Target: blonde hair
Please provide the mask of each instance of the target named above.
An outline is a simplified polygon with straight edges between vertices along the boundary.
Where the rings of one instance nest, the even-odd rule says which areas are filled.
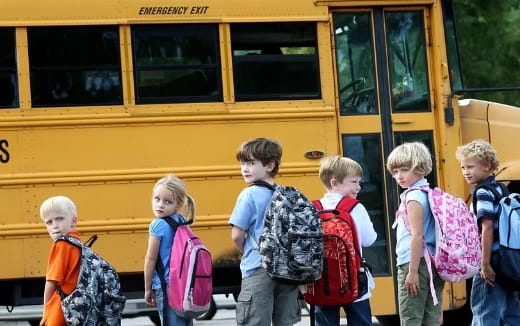
[[[282,149],[281,145],[276,140],[264,138],[255,138],[247,141],[240,145],[236,154],[237,161],[244,162],[258,160],[265,166],[271,162],[274,162],[273,170],[269,173],[271,177],[275,177],[277,174],[281,163]]]
[[[401,168],[407,168],[424,176],[428,175],[432,170],[432,158],[429,150],[422,142],[407,142],[409,143],[404,143],[396,147],[388,156],[386,166],[388,171],[392,173],[394,169]]]
[[[490,163],[492,173],[498,169],[499,163],[498,156],[496,151],[490,143],[481,139],[478,139],[458,147],[456,151],[456,158],[460,161],[465,158],[471,158],[479,160],[482,163]]]
[[[69,198],[64,196],[58,195],[60,196],[54,196],[47,199],[41,204],[40,209],[40,216],[43,221],[45,216],[52,212],[59,213],[63,215],[63,217],[70,218],[77,217],[77,210],[76,206],[73,201]]]
[[[186,192],[186,188],[184,182],[173,174],[169,174],[156,182],[153,188],[154,192],[159,185],[163,185],[170,190],[173,194],[174,200],[178,209],[177,214],[180,210],[184,213],[183,216],[187,218],[188,221],[194,221],[195,215],[195,203],[192,197]],[[153,191],[152,194],[153,197]]]
[[[363,177],[363,171],[361,165],[357,162],[347,157],[337,156],[330,156],[321,160],[319,172],[319,176],[322,182],[329,191],[331,188],[330,180],[335,179],[342,182],[345,177]]]

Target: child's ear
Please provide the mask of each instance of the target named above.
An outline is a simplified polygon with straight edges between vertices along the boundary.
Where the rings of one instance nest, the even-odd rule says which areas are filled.
[[[490,162],[486,162],[485,161],[484,166],[487,172],[492,172],[492,163]]]
[[[72,226],[75,227],[76,227],[77,223],[77,217],[72,217]]]
[[[332,188],[336,187],[339,183],[337,179],[334,178],[330,180],[330,184],[331,188]]]
[[[268,172],[272,172],[273,171],[275,167],[275,162],[273,161],[271,161],[266,165],[267,169]]]

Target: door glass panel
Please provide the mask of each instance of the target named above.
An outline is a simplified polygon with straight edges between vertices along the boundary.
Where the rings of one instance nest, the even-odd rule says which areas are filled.
[[[357,13],[335,13],[333,17],[334,21],[334,29],[336,48],[336,57],[338,76],[340,111],[340,115],[373,114],[378,113],[375,89],[374,61],[372,41],[371,37],[372,33],[371,27],[372,23],[371,16],[369,12]]]
[[[373,245],[367,248],[363,248],[363,254],[373,269],[373,275],[390,275],[389,265],[388,238],[386,231],[385,215],[386,216],[385,208],[383,174],[381,143],[380,134],[360,134],[356,135],[350,134],[342,136],[343,144],[343,155],[352,159],[360,163],[363,169],[363,177],[361,181],[361,191],[357,197],[367,210],[377,233],[377,240]]]
[[[406,112],[426,112],[430,111],[427,62],[426,57],[425,37],[423,17],[423,11],[401,11],[397,12],[385,12],[385,19],[389,70],[391,87],[391,96],[392,108],[394,113]]]
[[[421,142],[425,144],[430,151],[432,158],[432,172],[426,177],[431,187],[437,186],[436,170],[435,161],[435,156],[433,136],[433,131],[413,131],[409,132],[395,132],[395,140],[396,146],[406,142]]]

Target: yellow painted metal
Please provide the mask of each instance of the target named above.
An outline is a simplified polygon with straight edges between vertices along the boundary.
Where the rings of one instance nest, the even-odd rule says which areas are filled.
[[[444,115],[451,93],[440,2],[436,0],[365,0],[349,1],[321,0],[250,1],[236,0],[175,1],[113,0],[3,0],[0,15],[0,26],[16,26],[17,57],[20,109],[0,109],[0,139],[9,140],[0,150],[9,152],[9,162],[0,166],[0,279],[43,277],[51,242],[39,217],[39,205],[47,197],[59,194],[70,196],[78,205],[80,231],[84,239],[95,233],[100,235],[95,248],[123,273],[142,273],[149,223],[153,216],[150,207],[151,188],[155,181],[167,173],[175,173],[186,181],[188,191],[196,199],[197,217],[194,228],[209,246],[216,263],[236,261],[239,257],[230,240],[230,229],[227,222],[237,196],[244,185],[234,153],[241,142],[253,137],[269,137],[279,140],[284,150],[278,183],[299,187],[311,198],[319,197],[324,192],[317,176],[319,161],[306,158],[305,152],[316,150],[328,155],[341,153],[341,133],[383,133],[381,116],[339,116],[333,32],[331,26],[331,13],[335,10],[369,11],[374,6],[387,6],[393,10],[412,9],[424,11],[432,113],[395,113],[390,119],[393,131],[434,130],[439,186],[459,196],[465,196],[467,190],[454,154],[457,146],[472,139],[481,138],[492,141],[500,154],[501,164],[499,179],[517,181],[520,174],[518,154],[510,144],[512,135],[520,135],[520,109],[479,101],[458,104],[454,99],[455,121],[453,125],[445,124]],[[96,107],[32,108],[30,97],[30,74],[27,50],[27,26],[93,25],[110,24],[119,25],[123,96],[123,105]],[[223,102],[144,105],[135,105],[130,25],[145,23],[218,23]],[[230,22],[267,22],[271,21],[309,21],[316,22],[322,97],[318,100],[235,102],[234,93]],[[374,314],[395,314],[395,282],[392,276],[376,277],[377,286],[371,303]],[[448,284],[444,293],[445,309],[456,309],[467,301],[465,283]]]
[[[30,26],[63,25],[122,24],[151,23],[163,22],[174,23],[212,22],[217,23],[231,22],[300,21],[327,21],[328,9],[323,6],[318,6],[311,0],[302,1],[298,0],[284,0],[282,5],[278,0],[249,1],[235,0],[206,0],[202,1],[184,0],[171,1],[165,0],[148,1],[144,0],[70,0],[66,1],[56,0],[39,1],[35,0],[3,0],[0,15],[0,26]]]

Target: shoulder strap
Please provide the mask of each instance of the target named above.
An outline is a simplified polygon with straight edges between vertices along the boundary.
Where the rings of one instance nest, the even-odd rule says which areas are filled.
[[[265,181],[257,181],[249,185],[252,186],[254,185],[264,187],[269,189],[273,191],[276,189],[277,185],[275,184],[272,185]]]
[[[357,205],[359,201],[356,199],[349,197],[343,197],[338,203],[336,206],[336,209],[338,209],[346,211],[350,213],[353,208]]]
[[[499,186],[502,192],[502,195],[497,191],[495,185],[488,183],[476,186],[473,193],[473,198],[472,202],[473,206],[473,209],[476,215],[477,211],[476,210],[477,198],[476,194],[479,189],[484,189],[490,191],[493,195],[494,198],[493,203],[497,206],[502,198],[506,196],[510,193],[506,186],[502,183],[500,182],[496,182],[496,185]]]
[[[323,206],[320,200],[313,200],[312,202],[314,206],[315,206],[318,211],[319,211],[323,210]]]
[[[83,248],[85,245],[78,239],[67,234],[63,234],[54,240],[54,242],[61,241],[65,241],[79,248],[80,250],[80,266],[81,264],[81,260],[83,256]],[[60,285],[58,285],[56,289],[56,291],[62,300],[70,294],[71,293],[64,293]],[[96,240],[91,240],[94,236],[92,236],[87,242],[91,241],[91,242],[89,246]],[[97,239],[97,235],[95,235],[96,239]],[[79,279],[80,275],[78,275]]]

